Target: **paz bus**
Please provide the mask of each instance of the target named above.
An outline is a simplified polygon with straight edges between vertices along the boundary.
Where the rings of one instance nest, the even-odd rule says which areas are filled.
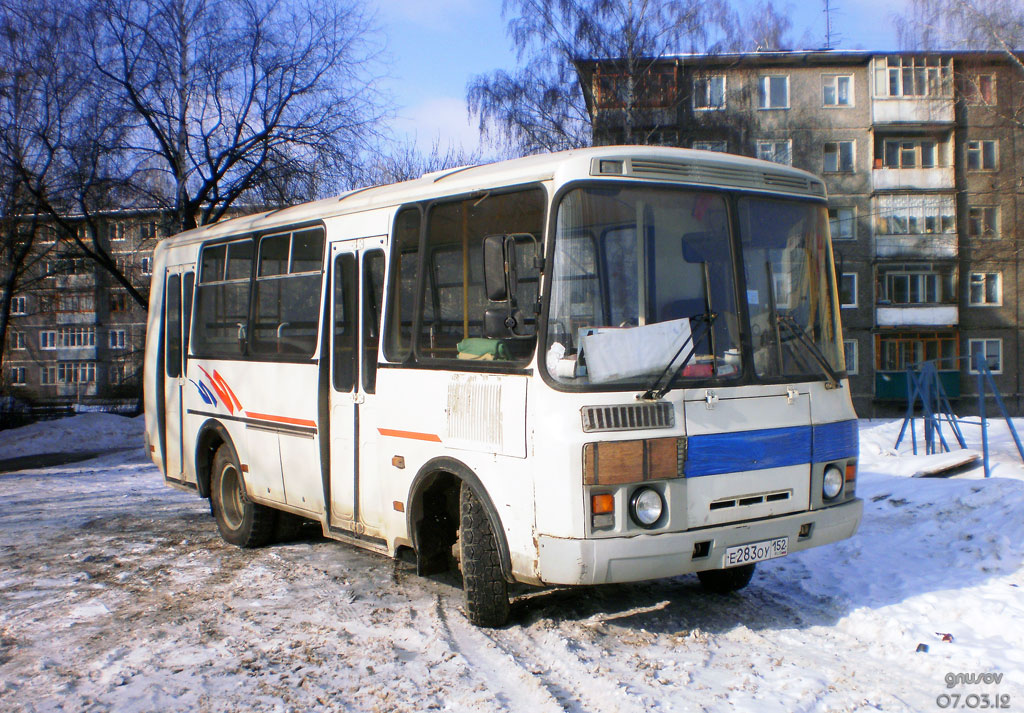
[[[824,184],[814,175],[777,164],[711,152],[655,147],[602,147],[441,171],[404,183],[352,191],[339,197],[215,223],[162,241],[155,252],[145,360],[146,435],[149,452],[169,484],[208,497],[222,537],[241,548],[265,545],[290,521],[316,521],[326,537],[414,561],[421,576],[461,569],[467,618],[480,626],[501,626],[510,615],[508,584],[573,585],[636,581],[696,573],[706,589],[725,593],[747,585],[758,562],[852,536],[860,523],[863,503],[855,494],[859,437],[846,374]]]

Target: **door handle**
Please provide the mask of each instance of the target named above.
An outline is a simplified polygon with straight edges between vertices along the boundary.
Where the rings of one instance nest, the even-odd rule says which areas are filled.
[[[715,392],[711,390],[705,390],[705,398],[706,408],[710,410],[713,409],[718,402],[719,398]]]

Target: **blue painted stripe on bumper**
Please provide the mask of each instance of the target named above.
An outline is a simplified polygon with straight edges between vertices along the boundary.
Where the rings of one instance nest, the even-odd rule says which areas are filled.
[[[687,445],[687,459],[684,470],[686,477],[694,477],[757,470],[835,460],[847,457],[856,457],[858,453],[858,433],[856,419],[828,424],[756,430],[688,437]]]

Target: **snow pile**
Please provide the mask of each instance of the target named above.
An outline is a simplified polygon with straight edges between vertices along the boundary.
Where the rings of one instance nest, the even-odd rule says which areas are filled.
[[[143,447],[144,429],[144,416],[130,418],[108,413],[88,413],[52,421],[37,422],[18,428],[0,431],[0,459],[57,452],[69,453],[80,452],[97,453],[113,449]]]
[[[635,584],[525,592],[513,603],[513,623],[503,630],[478,630],[466,624],[456,577],[420,578],[403,565],[343,544],[316,539],[244,551],[222,542],[204,500],[166,487],[140,447],[81,463],[0,474],[0,709],[16,711],[388,711],[659,712],[924,711],[949,709],[956,694],[961,708],[1007,696],[1010,711],[1024,701],[1024,469],[1004,428],[993,422],[993,478],[981,479],[981,467],[950,479],[911,478],[928,459],[892,449],[901,422],[862,422],[858,494],[866,500],[863,526],[853,539],[760,564],[749,588],[728,596],[705,595],[692,576]],[[0,435],[0,451],[28,439],[45,449],[96,447],[104,427],[81,416]],[[142,422],[121,420],[108,442],[120,446],[138,441]],[[999,683],[947,683],[948,674],[1002,673]],[[976,428],[966,434],[972,448],[980,449]]]

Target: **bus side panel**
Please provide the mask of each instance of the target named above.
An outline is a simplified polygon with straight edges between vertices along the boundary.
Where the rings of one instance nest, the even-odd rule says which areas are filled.
[[[466,437],[472,435],[462,430],[466,424],[460,410],[471,406],[467,401],[453,408],[450,397],[471,382],[470,375],[424,369],[382,368],[377,375],[379,453],[378,466],[381,477],[382,501],[405,503],[413,480],[424,464],[432,458],[445,456],[463,463],[480,479],[500,518],[510,550],[514,572],[531,578],[535,570],[536,548],[534,542],[533,483],[529,460],[521,457],[526,439],[524,402],[528,376],[475,375],[478,384],[500,385],[501,398],[491,404],[492,416],[501,420],[501,435],[484,423],[474,442]],[[405,515],[393,509],[386,517],[385,526],[389,543],[402,532],[407,539]],[[396,467],[392,459],[397,455],[404,459],[404,468]],[[509,392],[507,405],[503,394]]]

